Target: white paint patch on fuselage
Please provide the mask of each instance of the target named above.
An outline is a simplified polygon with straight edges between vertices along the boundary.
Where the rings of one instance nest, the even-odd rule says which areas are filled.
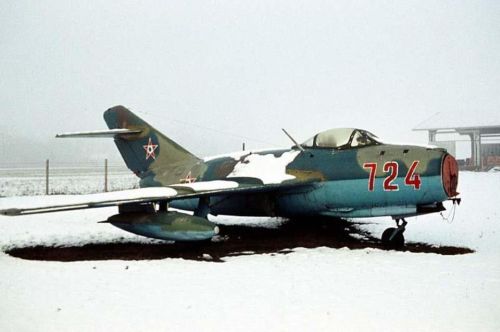
[[[278,157],[271,153],[269,154],[250,154],[236,164],[232,172],[226,178],[239,177],[249,177],[261,179],[264,184],[273,184],[280,183],[286,180],[296,179],[295,177],[286,173],[286,166],[292,162],[301,151],[292,151],[294,150],[284,153]]]
[[[280,150],[275,148],[273,149],[252,150],[244,151],[245,150],[240,151],[237,151],[213,156],[209,156],[204,158],[203,159],[204,162],[208,162],[216,159],[223,158],[232,158],[236,160],[238,160],[242,157],[251,154],[262,153],[260,154],[264,153]],[[288,148],[283,148],[284,150]]]

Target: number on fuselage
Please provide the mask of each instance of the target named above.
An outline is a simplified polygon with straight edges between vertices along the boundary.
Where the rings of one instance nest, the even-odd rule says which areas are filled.
[[[397,161],[386,161],[383,166],[383,171],[386,176],[383,182],[383,191],[399,191],[399,184],[393,183],[397,178],[399,174],[399,165]],[[414,173],[419,164],[419,160],[415,160],[410,167],[405,177],[404,185],[415,188],[413,190],[419,190],[421,186],[421,181],[419,173]],[[369,170],[368,185],[368,191],[375,191],[375,180],[377,172],[378,167],[378,163],[374,162],[368,162],[363,164],[363,168],[364,168]]]

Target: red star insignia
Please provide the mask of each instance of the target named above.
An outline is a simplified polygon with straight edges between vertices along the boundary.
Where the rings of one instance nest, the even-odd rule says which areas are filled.
[[[193,183],[197,180],[196,179],[195,177],[192,177],[192,174],[190,170],[188,174],[187,174],[186,178],[182,179],[180,179],[180,182],[183,183]]]
[[[147,145],[143,145],[144,150],[145,148],[146,154],[146,160],[147,160],[151,157],[155,160],[156,158],[155,151],[158,147],[158,144],[153,144],[152,141],[151,137],[150,137]]]

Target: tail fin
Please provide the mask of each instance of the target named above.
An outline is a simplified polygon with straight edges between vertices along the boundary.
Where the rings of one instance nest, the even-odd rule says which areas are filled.
[[[135,134],[115,135],[115,142],[128,168],[142,178],[144,173],[149,170],[161,169],[167,171],[172,168],[190,168],[201,160],[154,128],[123,106],[115,106],[104,112],[104,119],[109,129],[127,129]]]

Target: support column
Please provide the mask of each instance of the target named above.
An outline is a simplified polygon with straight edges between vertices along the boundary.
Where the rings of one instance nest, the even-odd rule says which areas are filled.
[[[481,139],[480,132],[476,130],[469,134],[469,135],[471,139],[471,154],[472,162],[473,166],[479,169],[483,168],[482,167],[482,162],[481,143]]]
[[[429,133],[429,143],[437,142],[436,141],[436,137],[437,131],[435,130],[429,130],[428,135]]]

